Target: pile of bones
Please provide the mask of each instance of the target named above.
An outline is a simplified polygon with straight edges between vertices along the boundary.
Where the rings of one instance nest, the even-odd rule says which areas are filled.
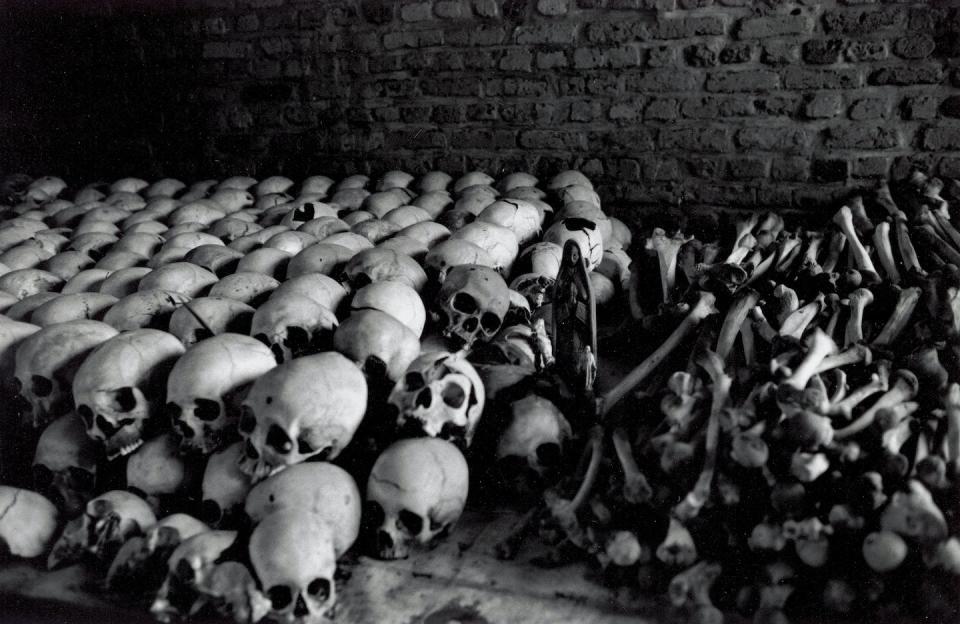
[[[392,560],[434,546],[452,530],[468,500],[512,500],[526,512],[497,550],[509,559],[529,535],[549,546],[543,566],[587,557],[598,580],[667,596],[677,617],[717,623],[736,609],[760,622],[785,621],[788,613],[956,615],[960,558],[960,239],[947,206],[952,187],[918,173],[901,185],[852,198],[818,229],[789,228],[778,214],[710,215],[647,231],[637,246],[624,223],[605,214],[590,181],[578,171],[564,171],[543,184],[528,173],[413,176],[394,170],[374,180],[365,176],[207,180],[193,184],[128,178],[71,190],[57,177],[6,176],[0,185],[0,391],[5,398],[0,446],[0,542],[13,557],[46,558],[46,566],[88,565],[110,594],[143,600],[161,621],[216,612],[239,621],[320,622],[335,615],[338,560],[357,551]],[[553,287],[566,241],[579,245],[601,320],[600,370],[608,352],[634,369],[606,394],[576,392],[553,355]]]

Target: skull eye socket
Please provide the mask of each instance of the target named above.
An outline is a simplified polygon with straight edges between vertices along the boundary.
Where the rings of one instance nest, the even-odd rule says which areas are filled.
[[[369,376],[375,379],[383,379],[387,377],[387,365],[381,358],[372,355],[367,357],[363,368],[365,373]]]
[[[244,404],[241,411],[241,417],[238,426],[239,430],[243,433],[249,434],[253,432],[256,426],[256,419],[251,408]]]
[[[425,381],[422,375],[418,372],[408,372],[405,376],[405,384],[407,391],[414,391],[426,386]]]
[[[87,429],[92,429],[94,422],[94,416],[93,412],[89,406],[83,405],[78,406],[76,411],[83,421]]]
[[[117,390],[114,397],[118,411],[123,412],[128,412],[132,410],[136,407],[137,402],[133,387],[126,386]]]
[[[455,295],[452,300],[451,305],[453,309],[463,314],[472,314],[476,312],[478,308],[477,302],[472,296],[467,293],[460,292]]]
[[[31,378],[31,389],[34,395],[40,397],[47,397],[53,393],[53,381],[40,375],[33,375]]]
[[[187,583],[193,583],[195,576],[195,571],[185,559],[181,559],[176,565],[175,570],[176,577],[181,581]]]
[[[290,605],[293,600],[293,594],[288,586],[282,585],[277,585],[270,588],[267,593],[273,609],[279,611],[284,609]]]
[[[375,501],[368,501],[364,507],[364,511],[362,515],[363,520],[369,527],[381,527],[385,519],[385,512],[382,506]]]
[[[165,414],[174,422],[178,420],[182,412],[182,408],[175,403],[170,402],[165,405],[164,410]]]
[[[289,453],[293,448],[293,442],[285,432],[278,426],[274,424],[270,428],[267,435],[266,443],[277,452],[283,454]]]
[[[400,529],[405,531],[411,535],[419,535],[423,528],[423,519],[418,515],[411,511],[404,509],[399,512],[398,517],[398,525]]]
[[[218,503],[210,499],[202,501],[201,508],[201,519],[206,523],[214,526],[219,524],[223,517],[223,513]]]
[[[536,448],[536,455],[540,464],[544,466],[557,466],[560,462],[562,453],[559,445],[551,442],[549,443],[543,443]]]
[[[35,486],[38,490],[44,490],[50,487],[53,481],[53,472],[43,465],[38,464],[33,466],[33,478]]]
[[[444,403],[449,406],[456,409],[460,408],[466,400],[466,394],[462,387],[454,383],[450,383],[442,390],[442,398]]]
[[[463,329],[471,334],[476,331],[479,324],[478,318],[471,316],[466,319],[462,324]]]
[[[194,401],[196,405],[194,413],[200,420],[207,421],[215,421],[220,415],[220,404],[217,402],[209,399],[199,398]]]
[[[501,323],[501,319],[491,312],[486,312],[481,316],[480,323],[486,333],[495,333],[500,327]]]
[[[321,578],[316,578],[307,585],[307,592],[321,602],[326,601],[330,595],[331,586],[329,580]]]
[[[95,490],[95,474],[87,470],[75,466],[71,466],[67,470],[69,477],[69,481],[74,489],[86,492]]]

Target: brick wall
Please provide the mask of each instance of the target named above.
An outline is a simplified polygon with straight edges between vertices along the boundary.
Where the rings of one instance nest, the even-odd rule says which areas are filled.
[[[765,0],[198,0],[160,14],[114,8],[97,15],[102,33],[118,30],[137,74],[135,101],[147,111],[116,110],[117,93],[106,95],[106,109],[91,117],[106,163],[190,177],[232,173],[381,172],[387,168],[502,171],[526,170],[543,175],[574,165],[595,177],[608,201],[626,204],[814,208],[884,175],[902,176],[916,164],[943,175],[960,177],[960,20],[960,3],[851,0],[794,3]],[[111,114],[125,129],[121,158],[109,144]],[[123,71],[112,73],[111,88],[123,91]],[[94,74],[110,66],[93,52]]]

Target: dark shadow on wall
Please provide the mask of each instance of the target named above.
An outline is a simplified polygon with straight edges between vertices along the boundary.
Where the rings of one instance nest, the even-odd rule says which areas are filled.
[[[0,172],[23,171],[32,175],[55,174],[76,182],[135,175],[143,177],[192,173],[200,169],[202,133],[206,121],[194,97],[191,47],[189,13],[172,1],[144,2],[62,1],[49,3],[6,0],[0,3],[0,128]]]

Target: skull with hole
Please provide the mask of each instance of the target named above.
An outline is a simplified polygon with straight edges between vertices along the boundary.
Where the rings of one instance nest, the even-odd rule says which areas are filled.
[[[352,360],[366,375],[367,382],[377,390],[388,391],[420,352],[419,336],[390,314],[374,309],[366,309],[353,312],[337,329],[334,335],[334,348]]]
[[[178,359],[167,380],[167,412],[171,418],[174,429],[180,437],[180,451],[195,451],[208,455],[236,438],[241,403],[252,383],[264,373],[276,366],[274,355],[268,347],[252,337],[231,333],[224,333],[193,345]]]
[[[210,456],[203,475],[201,490],[202,494],[201,515],[204,521],[217,528],[233,528],[238,525],[243,513],[244,502],[253,484],[248,476],[240,470],[239,463],[243,453],[244,441],[239,441]]]
[[[164,330],[168,328],[170,319],[174,311],[182,305],[190,300],[189,296],[176,292],[159,289],[149,289],[135,292],[120,299],[104,314],[102,321],[120,331],[129,331],[148,328]]]
[[[142,444],[145,436],[156,423],[156,419],[163,404],[167,377],[176,359],[184,353],[184,346],[172,334],[152,329],[139,329],[122,333],[109,339],[98,347],[86,358],[74,377],[72,387],[77,412],[83,420],[89,436],[104,443],[108,460],[130,454]]]
[[[552,484],[560,476],[561,460],[572,435],[571,425],[554,403],[534,393],[511,403],[509,423],[500,436],[495,454],[497,471],[506,491],[515,492],[523,496],[541,492],[544,486]]]
[[[351,361],[339,353],[328,352],[301,357],[279,365],[261,376],[253,385],[243,404],[239,429],[246,442],[240,467],[257,482],[284,468],[313,458],[317,460],[334,459],[352,439],[365,413],[367,401],[367,383],[362,373]]]
[[[224,297],[202,297],[188,302],[172,313],[169,324],[169,332],[178,338],[188,348],[201,341],[224,333],[249,334],[255,309],[245,303]]]
[[[282,510],[300,508],[313,512],[330,525],[334,534],[335,555],[339,558],[351,547],[359,534],[361,519],[361,500],[359,490],[352,476],[339,466],[325,462],[309,462],[290,467],[256,485],[248,494],[245,505],[246,514],[255,525],[271,514]]]
[[[337,211],[336,207],[320,201],[310,200],[306,201],[298,200],[287,204],[289,210],[281,219],[280,224],[291,228],[299,229],[305,224],[314,220],[324,218],[337,218]]]
[[[362,288],[355,294],[351,302],[351,311],[355,311],[367,309],[375,309],[389,314],[401,322],[418,336],[422,335],[426,319],[426,313],[423,302],[419,295],[411,286],[398,281],[388,280],[373,283]]]
[[[0,485],[0,508],[3,512],[0,516],[0,550],[17,557],[30,558],[38,557],[46,552],[54,538],[58,525],[58,512],[54,504],[38,493],[5,485]]]
[[[456,446],[444,440],[428,437],[399,440],[386,449],[376,460],[367,484],[367,504],[365,519],[374,535],[376,555],[383,559],[405,559],[413,549],[432,547],[450,531],[462,513],[468,495],[469,477],[467,462]]]
[[[89,320],[78,320],[48,326],[24,339],[18,347],[15,360],[14,383],[19,392],[31,405],[31,426],[37,429],[43,428],[56,418],[71,411],[74,406],[71,392],[72,384],[80,366],[93,350],[118,334],[116,330],[105,323]]]
[[[256,527],[251,535],[248,550],[252,567],[263,588],[263,593],[271,603],[269,619],[287,624],[319,624],[332,618],[336,602],[335,579],[337,564],[333,530],[323,518],[306,509],[292,508],[278,511],[269,515]]]
[[[462,448],[468,447],[471,443],[485,405],[485,393],[483,384],[476,370],[463,355],[446,352],[423,353],[411,363],[403,376],[394,387],[389,397],[389,403],[398,411],[397,426],[402,435],[425,435],[450,441]]]
[[[557,220],[544,234],[544,241],[554,243],[563,248],[567,240],[574,240],[580,247],[582,256],[587,259],[587,270],[591,271],[598,267],[603,258],[603,243],[601,234],[597,226],[593,221],[576,217],[571,217]]]
[[[74,517],[82,511],[86,503],[94,497],[97,467],[98,445],[86,435],[82,421],[74,414],[67,414],[51,422],[39,437],[33,460],[33,477],[36,490],[50,499],[68,517]]]
[[[82,514],[67,524],[48,555],[47,565],[50,570],[65,564],[77,562],[88,553],[102,562],[112,561],[123,543],[131,537],[143,534],[145,530],[156,524],[156,516],[148,503],[133,493],[122,490],[111,490],[89,501],[86,505]]]
[[[469,346],[476,340],[489,341],[500,329],[509,308],[509,289],[500,274],[489,267],[471,264],[453,267],[448,273],[436,298],[434,315],[445,336],[455,338]]]
[[[390,280],[399,281],[408,285],[418,292],[422,290],[427,280],[424,270],[417,262],[408,256],[389,249],[375,248],[357,253],[347,262],[344,271],[345,278],[354,289],[359,289],[369,284],[381,281]]]
[[[338,325],[337,319],[333,312],[309,297],[298,292],[285,292],[272,297],[255,311],[251,324],[250,334],[269,348],[278,363],[288,362],[293,359],[327,350],[332,346],[334,333]]]
[[[146,531],[144,535],[130,538],[122,546],[108,568],[105,583],[107,588],[120,591],[157,591],[165,578],[167,561],[179,544],[193,536],[211,530],[208,526],[188,514],[176,513],[164,517]]]
[[[166,576],[150,608],[153,617],[163,623],[197,614],[206,606],[207,601],[204,595],[204,588],[208,579],[212,574],[220,557],[236,540],[238,534],[234,531],[215,530],[198,533],[184,540],[173,550],[166,563]]]

